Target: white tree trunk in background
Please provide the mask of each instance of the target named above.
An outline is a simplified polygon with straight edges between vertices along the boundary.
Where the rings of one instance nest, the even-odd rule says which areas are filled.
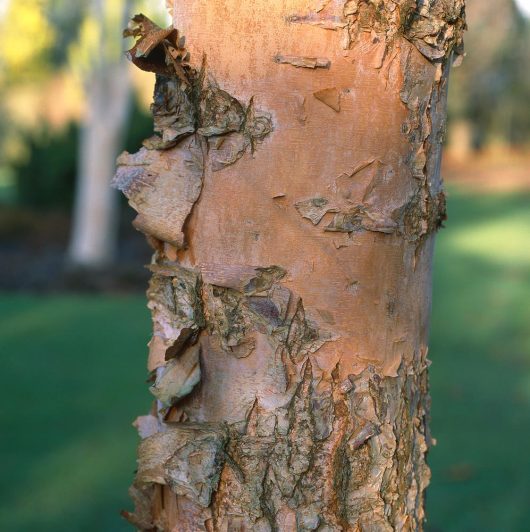
[[[95,65],[86,76],[85,85],[87,96],[87,110],[82,124],[79,145],[79,162],[72,234],[69,249],[69,260],[74,266],[97,267],[112,262],[115,254],[117,239],[117,195],[109,186],[115,167],[115,160],[120,148],[129,112],[131,97],[131,81],[125,58],[118,55],[115,60],[110,60],[108,55],[102,49],[102,58],[95,58]],[[94,13],[99,24],[105,25],[104,7],[101,2],[94,2]],[[130,11],[130,2],[123,2],[123,20]]]

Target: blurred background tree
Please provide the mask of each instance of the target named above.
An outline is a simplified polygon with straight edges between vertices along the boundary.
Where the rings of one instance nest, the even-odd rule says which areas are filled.
[[[71,225],[70,243],[60,242],[68,265],[96,268],[110,263],[115,259],[117,233],[120,215],[117,197],[109,186],[117,154],[126,146],[133,151],[151,131],[148,109],[152,83],[151,76],[134,73],[125,60],[121,32],[130,17],[146,3],[139,0],[87,0],[83,2],[70,2],[65,0],[2,0],[0,4],[0,111],[3,117],[0,127],[0,202],[11,207],[10,214],[16,218],[20,210],[64,212],[65,224]],[[169,22],[162,1],[158,7],[150,5],[163,23]]]
[[[530,134],[530,106],[528,100],[530,92],[530,30],[529,19],[522,13],[513,0],[496,0],[492,2],[481,0],[467,0],[466,10],[469,29],[465,38],[465,66],[454,70],[452,74],[449,104],[449,136],[451,152],[461,157],[469,156],[473,150],[486,149],[496,146],[527,148]]]
[[[72,232],[69,247],[69,259],[72,265],[92,268],[107,265],[114,259],[117,239],[117,195],[109,189],[109,181],[114,171],[116,156],[121,145],[130,110],[131,92],[131,82],[128,66],[123,55],[119,29],[125,27],[133,4],[132,0],[91,0],[88,11],[81,24],[79,39],[70,49],[69,60],[72,70],[78,77],[86,95],[86,106],[81,125],[76,193],[74,206]]]

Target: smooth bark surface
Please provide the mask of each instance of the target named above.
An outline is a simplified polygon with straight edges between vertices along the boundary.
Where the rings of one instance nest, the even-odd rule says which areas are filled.
[[[150,414],[136,420],[141,437],[137,474],[131,493],[137,508],[126,517],[141,530],[257,530],[417,530],[422,529],[424,492],[430,478],[425,456],[431,442],[428,430],[427,340],[430,305],[433,235],[446,214],[439,172],[441,144],[445,129],[445,101],[449,64],[455,53],[461,53],[461,34],[464,27],[462,0],[417,3],[413,1],[183,0],[173,6],[174,27],[183,32],[160,31],[140,16],[133,31],[140,41],[130,56],[139,67],[158,72],[153,112],[157,134],[136,155],[122,154],[115,181],[139,214],[136,223],[155,248],[148,299],[153,318],[148,367],[153,374],[152,390],[157,400]]]

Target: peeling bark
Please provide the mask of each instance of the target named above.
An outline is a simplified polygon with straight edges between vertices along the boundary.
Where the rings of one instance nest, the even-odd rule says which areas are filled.
[[[155,247],[148,298],[153,321],[148,363],[155,400],[151,412],[134,422],[141,436],[136,477],[131,492],[136,512],[123,514],[140,530],[271,531],[422,530],[424,518],[424,492],[430,476],[425,457],[429,446],[427,356],[431,260],[434,234],[444,218],[445,203],[439,171],[449,65],[455,53],[462,53],[463,1],[432,2],[355,0],[305,2],[294,0],[285,3],[187,0],[171,4],[175,28],[186,30],[187,42],[176,29],[160,29],[140,15],[128,31],[139,39],[129,54],[137,66],[157,73],[153,109],[155,134],[136,155],[122,154],[114,182],[138,212],[135,224]]]
[[[331,62],[328,58],[310,57],[297,56],[277,54],[273,57],[275,62],[281,64],[289,64],[296,67],[311,68],[309,69],[322,68],[327,69],[331,67]]]

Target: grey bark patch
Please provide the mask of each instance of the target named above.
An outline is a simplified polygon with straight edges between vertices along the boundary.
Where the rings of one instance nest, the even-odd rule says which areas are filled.
[[[313,394],[311,401],[311,408],[313,413],[314,425],[314,432],[316,440],[325,440],[333,431],[334,411],[333,398],[330,390],[326,393],[322,394]]]
[[[153,339],[158,338],[157,342],[150,342],[151,351],[163,349],[163,353],[156,353],[150,352],[150,359],[154,359],[154,366],[157,367],[167,360],[178,355],[185,346],[195,341],[199,333],[205,326],[205,321],[200,293],[201,289],[201,280],[198,273],[174,263],[152,264],[150,268],[153,273],[147,293],[148,299],[148,307],[151,311],[153,326]]]
[[[216,135],[222,135],[240,130],[245,117],[245,112],[240,102],[225,91],[221,89],[211,80],[210,83],[202,92],[199,106],[200,110],[199,129],[196,131],[201,135],[209,137]]]
[[[265,297],[247,297],[247,304],[249,309],[260,316],[268,322],[274,327],[280,326],[283,322],[280,314],[280,310],[276,304],[272,300]]]
[[[178,495],[184,496],[196,502],[203,507],[209,507],[213,493],[217,488],[224,459],[224,447],[226,443],[226,435],[221,431],[210,431],[200,428],[191,435],[186,437],[184,445],[180,446],[174,454],[164,463],[165,478],[171,490]]]
[[[209,328],[212,334],[216,336],[224,350],[230,352],[232,348],[242,344],[252,329],[252,324],[249,315],[245,312],[242,294],[234,290],[227,288],[213,286],[208,288],[205,292]]]
[[[286,22],[293,24],[304,24],[318,27],[329,30],[335,30],[344,28],[347,24],[347,21],[341,16],[331,16],[320,15],[317,13],[311,13],[304,15],[291,15],[286,18]]]
[[[133,224],[142,231],[179,248],[183,247],[185,242],[183,228],[190,213],[202,190],[203,170],[202,149],[200,139],[193,137],[189,142],[164,151],[143,149],[135,154],[122,153],[117,161],[118,167],[112,182],[112,186],[122,191],[128,199],[130,205],[139,213]]]
[[[138,451],[138,469],[135,481],[137,489],[150,484],[168,485],[173,492],[186,497],[204,507],[210,505],[212,492],[218,487],[220,473],[224,460],[224,449],[227,439],[227,432],[217,425],[184,423],[180,423],[141,441]]]
[[[278,266],[270,266],[268,267],[260,267],[256,268],[256,273],[255,277],[251,278],[244,288],[244,292],[249,295],[269,290],[272,286],[283,278],[287,274],[286,270]]]
[[[453,51],[459,55],[463,54],[463,33],[466,27],[464,8],[464,0],[447,0],[436,2],[419,2],[415,0],[400,0],[388,2],[382,2],[378,0],[349,0],[344,5],[343,14],[347,22],[345,44],[348,49],[356,40],[361,32],[371,32],[384,38],[387,42],[391,42],[396,36],[401,36],[411,42],[424,57],[431,61],[437,61],[449,58]]]
[[[303,68],[307,68],[311,69],[320,68],[329,69],[331,65],[331,61],[326,58],[310,57],[299,56],[276,54],[273,59],[275,63],[282,64],[288,64],[296,67]]]
[[[325,231],[351,233],[363,229],[363,217],[364,211],[363,207],[359,205],[351,208],[350,210],[343,212],[336,213],[333,219],[328,226],[325,227]]]
[[[408,139],[411,145],[407,160],[411,173],[418,183],[417,188],[401,206],[395,210],[393,217],[402,228],[402,232],[408,240],[420,243],[427,234],[439,228],[446,217],[445,210],[445,198],[439,176],[439,168],[441,152],[439,137],[445,122],[438,117],[445,113],[445,102],[447,91],[448,62],[440,70],[428,63],[418,61],[410,49],[403,59],[401,67],[404,73],[404,81],[400,95],[408,110],[408,116],[402,127],[402,132]]]
[[[370,438],[379,434],[380,432],[379,428],[375,424],[368,422],[362,427],[363,428],[348,440],[348,445],[350,449],[354,450],[358,449],[361,445],[365,444]]]
[[[279,266],[259,267],[240,265],[228,265],[202,264],[203,280],[207,283],[204,293],[209,330],[219,341],[223,349],[239,358],[248,356],[255,347],[254,331],[258,331],[271,335],[275,329],[283,326],[291,291],[280,286],[279,282],[287,272]]]
[[[250,145],[248,137],[242,133],[237,132],[235,133],[231,133],[223,137],[222,140],[215,138],[211,138],[209,153],[212,167],[212,171],[217,172],[237,162],[246,152]]]
[[[197,115],[193,102],[192,87],[183,83],[178,77],[168,78],[157,74],[154,95],[154,100],[151,108],[154,121],[154,130],[161,135],[161,141],[157,146],[155,138],[150,139],[147,147],[158,149],[169,147],[176,144],[181,139],[194,133],[196,129]]]
[[[252,98],[244,113],[243,119],[238,129],[221,136],[214,136],[209,139],[209,149],[212,171],[218,171],[237,162],[245,153],[249,151],[253,153],[257,144],[264,140],[264,138],[272,132],[273,128],[270,114],[255,108],[254,99]]]
[[[285,340],[285,345],[290,357],[295,363],[299,363],[310,353],[314,353],[325,343],[334,339],[334,336],[319,329],[317,325],[307,318],[302,300],[300,298],[297,303],[295,312],[288,326],[287,334]]]
[[[273,131],[272,117],[269,113],[256,108],[254,100],[252,96],[246,110],[243,131],[249,140],[251,145],[252,152],[254,152],[257,143],[261,141]]]
[[[295,207],[302,216],[310,220],[314,225],[318,225],[327,213],[334,213],[333,217],[323,230],[327,232],[351,233],[363,230],[388,234],[392,233],[405,234],[403,218],[400,214],[409,202],[414,190],[413,186],[395,186],[396,172],[392,166],[383,163],[377,159],[371,158],[355,165],[352,169],[345,172],[336,177],[333,190],[334,194],[332,202],[324,197],[317,197],[295,203]],[[341,245],[348,245],[345,241]],[[359,179],[353,179],[358,175]]]
[[[302,217],[310,220],[314,225],[318,225],[326,213],[336,211],[336,209],[329,205],[329,199],[322,197],[317,197],[306,200],[299,201],[293,204]]]
[[[134,420],[133,425],[137,430],[139,436],[143,439],[150,436],[154,434],[160,430],[160,423],[158,417],[151,414],[146,415],[137,417],[135,421]]]
[[[133,513],[124,510],[120,513],[125,519],[140,530],[152,530],[154,526],[154,517],[152,511],[153,502],[155,497],[155,487],[152,483],[147,485],[143,484],[138,485],[134,484],[130,486],[128,492],[130,497],[135,505],[135,509]]]
[[[242,291],[247,284],[256,274],[256,266],[233,264],[205,263],[201,263],[200,268],[203,281],[207,284],[227,288],[231,288],[238,291]]]

